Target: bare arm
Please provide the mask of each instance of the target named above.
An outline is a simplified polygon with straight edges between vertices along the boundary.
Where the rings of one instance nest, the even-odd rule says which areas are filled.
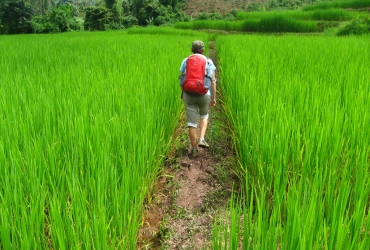
[[[211,94],[212,92],[210,104],[211,106],[215,106],[216,104],[216,81],[215,72],[213,72],[211,86],[211,91],[212,89]]]

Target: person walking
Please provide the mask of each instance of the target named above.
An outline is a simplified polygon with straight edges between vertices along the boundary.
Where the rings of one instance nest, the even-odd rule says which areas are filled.
[[[192,148],[191,149],[190,155],[194,157],[198,155],[198,147],[208,148],[209,144],[205,140],[205,136],[208,124],[209,110],[209,106],[216,106],[216,83],[215,72],[216,68],[212,60],[204,56],[204,42],[197,40],[192,43],[191,51],[194,53],[182,61],[180,68],[180,84],[182,91],[182,97],[186,110],[188,131]],[[192,92],[189,88],[193,87],[198,88],[204,84],[204,89]],[[200,128],[199,133],[199,140],[197,136],[198,119]],[[192,82],[194,86],[188,87]],[[201,75],[197,73],[201,71]]]

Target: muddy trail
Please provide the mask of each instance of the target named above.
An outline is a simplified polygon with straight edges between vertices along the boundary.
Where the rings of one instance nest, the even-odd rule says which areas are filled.
[[[183,113],[177,129],[174,135],[172,146],[170,153],[166,160],[164,169],[153,188],[152,194],[147,203],[142,227],[138,231],[138,249],[212,249],[212,227],[216,218],[226,217],[228,203],[231,196],[232,188],[239,180],[233,172],[235,168],[236,160],[232,145],[232,140],[228,122],[222,106],[222,94],[218,85],[216,97],[217,101],[216,106],[210,108],[210,114],[208,127],[205,140],[211,145],[207,149],[199,148],[199,156],[195,158],[189,157],[190,145],[185,113]],[[217,67],[217,59],[215,55],[215,43],[211,41],[208,57],[212,59]]]

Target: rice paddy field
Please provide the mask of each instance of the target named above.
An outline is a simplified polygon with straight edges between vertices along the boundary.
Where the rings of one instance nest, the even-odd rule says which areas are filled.
[[[224,230],[221,222],[214,225],[214,245],[221,249],[235,249],[241,246],[245,249],[370,249],[370,224],[369,206],[370,188],[369,181],[370,153],[368,128],[370,127],[369,106],[370,89],[368,60],[370,52],[369,36],[339,38],[287,36],[256,36],[220,36],[217,41],[222,87],[229,118],[234,126],[236,136],[234,141],[240,161],[240,175],[244,181],[244,194],[232,205],[231,216],[231,224]],[[229,241],[224,241],[224,237],[230,237]]]
[[[190,43],[198,38],[208,44],[207,34],[167,30],[160,34],[150,29],[145,35],[139,30],[124,32],[71,33],[50,35],[0,36],[0,216],[0,249],[136,249],[137,232],[142,222],[143,205],[148,201],[153,184],[161,170],[182,110],[178,80],[180,62],[190,53]],[[370,55],[369,36],[351,37],[229,35],[216,37],[219,75],[219,86],[222,90],[226,114],[232,123],[234,142],[240,164],[234,169],[242,181],[242,191],[230,204],[230,219],[226,224],[216,218],[213,227],[213,249],[370,249],[369,185],[370,135],[367,130],[370,126],[369,105],[370,89],[368,59]]]
[[[208,30],[221,32],[225,31],[230,32],[277,33],[296,33],[317,34],[327,30],[348,25],[348,21],[355,20],[362,23],[361,28],[367,29],[367,22],[369,15],[367,10],[370,6],[369,0],[353,0],[340,1],[340,0],[307,5],[303,9],[291,10],[283,10],[278,8],[270,11],[240,11],[236,12],[236,17],[237,21],[219,20],[196,20],[189,22],[179,22],[175,23],[175,27],[179,29],[190,30]]]
[[[177,124],[182,105],[178,83],[179,67],[182,59],[189,54],[192,37],[169,36],[129,35],[125,32],[74,33],[51,35],[1,36],[0,41],[0,189],[0,249],[135,249],[137,229],[140,225],[144,201],[162,166],[163,160],[168,152],[172,134]]]

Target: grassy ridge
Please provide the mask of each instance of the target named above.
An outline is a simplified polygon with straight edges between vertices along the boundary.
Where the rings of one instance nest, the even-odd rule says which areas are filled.
[[[191,37],[167,36],[160,37],[129,35],[124,32],[96,33],[26,36],[3,37],[0,42],[0,68],[1,72],[0,101],[0,185],[0,248],[9,249],[117,249],[134,249],[136,245],[136,235],[140,222],[142,205],[151,183],[159,171],[159,165],[167,151],[171,135],[176,125],[181,103],[177,84],[178,64],[190,51]]]
[[[223,21],[203,20],[197,20],[193,22],[180,22],[175,24],[175,28],[180,29],[209,30],[216,30],[242,32],[281,33],[279,32],[298,33],[310,33],[321,32],[325,30],[329,30],[328,34],[338,27],[342,24],[346,25],[348,21],[358,19],[368,19],[368,14],[358,9],[370,7],[370,1],[348,1],[326,2],[316,4],[308,6],[300,10],[296,10],[292,11],[288,10],[281,11],[277,10],[266,12],[236,12],[237,21],[221,20]],[[348,29],[360,29],[362,32],[353,31],[348,33],[358,34],[367,33],[367,24],[364,20],[362,23],[353,25]],[[361,30],[364,25],[364,31]]]
[[[350,20],[353,18],[354,14],[351,12],[346,11],[342,9],[317,9],[319,10],[308,11],[302,12],[304,11],[296,11],[274,12],[237,12],[237,20],[259,20],[265,18],[270,18],[277,15],[282,15],[298,20],[332,21],[339,21]]]
[[[330,38],[286,36],[280,37],[245,36],[218,37],[219,68],[222,76],[220,81],[229,115],[236,131],[235,144],[238,149],[242,168],[240,169],[245,185],[245,195],[242,199],[241,206],[235,205],[231,212],[232,217],[228,242],[230,250],[243,243],[244,248],[261,249],[366,249],[370,248],[369,233],[370,217],[368,211],[370,192],[369,160],[370,150],[368,143],[370,139],[367,129],[370,125],[368,110],[369,88],[367,60],[370,50],[368,42],[369,37],[355,38]],[[222,246],[224,241],[216,239],[222,232],[222,228],[216,226],[214,232],[216,236],[215,245]]]
[[[173,35],[186,36],[190,36],[195,37],[200,35],[201,34],[197,31],[185,30],[176,29],[173,27],[162,27],[151,26],[147,27],[137,27],[128,29],[128,34],[138,34],[165,35]],[[205,34],[201,35],[204,36],[204,35]]]
[[[242,32],[264,32],[268,33],[273,32],[302,32],[300,33],[316,32],[318,28],[316,22],[310,21],[302,21],[296,20],[288,16],[278,13],[273,15],[267,15],[260,19],[249,19],[241,21],[236,22],[232,21],[209,21],[205,20],[190,22],[180,22],[175,24],[175,28],[180,29],[189,29],[200,30],[204,29],[215,30],[231,31]]]
[[[340,1],[324,2],[318,3],[314,5],[309,5],[305,6],[302,10],[304,11],[308,11],[322,9],[340,8],[344,9],[345,8],[350,8],[357,9],[370,7],[370,2],[367,0],[353,0],[351,1]]]
[[[175,24],[175,28],[180,29],[186,29],[203,30],[201,29],[230,31],[245,32],[262,32],[266,33],[275,32],[288,32],[303,33],[318,32],[318,27],[317,22],[322,22],[331,21],[339,23],[345,21],[352,20],[358,13],[346,11],[341,9],[319,9],[317,10],[304,12],[300,11],[270,12],[238,12],[237,17],[238,21],[218,21],[202,20],[191,22],[180,22]]]

